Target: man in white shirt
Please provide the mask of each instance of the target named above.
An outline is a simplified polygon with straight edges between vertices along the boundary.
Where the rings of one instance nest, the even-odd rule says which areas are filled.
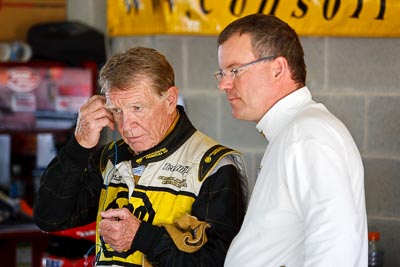
[[[287,24],[277,17],[261,14],[253,14],[234,21],[223,30],[218,38],[218,59],[220,70],[214,74],[218,81],[218,87],[225,92],[235,118],[255,122],[257,128],[269,142],[261,163],[261,167],[241,230],[230,246],[225,263],[227,267],[281,267],[311,266],[320,267],[367,267],[367,223],[365,202],[363,165],[360,154],[350,134],[344,125],[322,105],[314,101],[309,90],[305,85],[306,73],[303,48],[295,31]]]

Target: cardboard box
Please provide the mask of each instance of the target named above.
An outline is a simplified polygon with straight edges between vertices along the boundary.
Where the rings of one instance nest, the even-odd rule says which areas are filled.
[[[66,0],[0,0],[0,23],[1,27],[0,36],[0,41],[4,41],[8,42],[16,40],[25,41],[27,33],[30,27],[36,24],[43,23],[52,22],[65,21],[66,17]]]

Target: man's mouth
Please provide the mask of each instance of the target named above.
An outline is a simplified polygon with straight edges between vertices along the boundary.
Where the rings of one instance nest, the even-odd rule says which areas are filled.
[[[235,101],[239,99],[238,97],[228,96],[228,101],[231,102]]]
[[[126,138],[128,141],[133,143],[143,137],[141,136],[129,136],[131,137],[126,137]]]

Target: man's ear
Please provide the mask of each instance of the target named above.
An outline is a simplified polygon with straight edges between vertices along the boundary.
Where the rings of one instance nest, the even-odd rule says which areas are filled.
[[[288,68],[287,60],[283,57],[277,57],[273,62],[273,74],[275,78],[280,78],[285,72],[290,71]]]
[[[175,86],[171,86],[167,91],[166,99],[168,104],[170,108],[170,110],[174,111],[176,107],[177,104],[179,91],[177,87]]]

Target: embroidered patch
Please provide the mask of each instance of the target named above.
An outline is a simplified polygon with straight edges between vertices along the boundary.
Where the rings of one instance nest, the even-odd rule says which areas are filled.
[[[143,157],[136,159],[136,163],[141,164],[143,160],[149,159],[160,156],[167,153],[168,151],[168,149],[164,147],[165,148],[162,148],[158,150],[146,155]]]
[[[202,181],[223,156],[234,151],[234,150],[231,149],[221,145],[216,145],[212,147],[204,154],[202,158],[201,163],[199,170],[199,181]]]
[[[179,188],[186,187],[187,187],[187,184],[186,179],[178,179],[174,177],[159,176],[158,179],[162,181],[162,184],[169,184]]]

